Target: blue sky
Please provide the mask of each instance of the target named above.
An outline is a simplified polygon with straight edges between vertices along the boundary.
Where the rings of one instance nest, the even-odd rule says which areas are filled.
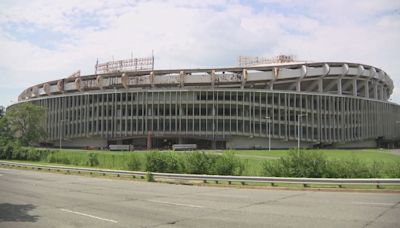
[[[235,66],[238,55],[263,56],[273,56],[279,54],[294,54],[300,59],[313,61],[345,61],[369,64],[385,70],[394,81],[395,87],[400,88],[400,1],[396,0],[327,0],[317,1],[295,0],[195,0],[144,1],[116,0],[103,1],[93,0],[71,0],[67,1],[39,0],[26,1],[18,0],[1,0],[0,8],[0,105],[7,106],[16,100],[19,93],[29,86],[50,80],[66,77],[77,70],[81,70],[83,74],[92,74],[96,60],[104,61],[127,58],[131,56],[149,56],[153,49],[156,57],[156,68]],[[392,100],[400,104],[400,90],[396,89],[392,95]]]

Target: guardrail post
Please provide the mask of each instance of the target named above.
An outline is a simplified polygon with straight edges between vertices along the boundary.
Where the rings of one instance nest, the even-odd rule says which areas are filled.
[[[273,187],[275,187],[276,186],[274,182],[272,182],[269,184]]]
[[[215,180],[215,184],[218,184],[219,183],[218,180]]]
[[[306,183],[303,183],[303,187],[305,187],[305,188],[310,186]]]
[[[231,185],[231,181],[228,181],[228,184]]]
[[[203,180],[203,183],[206,184],[207,182],[207,180]]]
[[[242,185],[246,185],[246,184],[243,180],[241,183]]]

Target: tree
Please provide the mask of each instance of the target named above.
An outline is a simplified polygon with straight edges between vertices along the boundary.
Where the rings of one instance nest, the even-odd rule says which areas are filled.
[[[43,128],[43,123],[45,119],[45,108],[27,102],[25,103],[17,104],[12,106],[8,108],[5,116],[7,120],[11,133],[20,141],[22,145],[30,145],[37,142],[45,136],[45,132]]]
[[[7,118],[3,118],[5,117],[5,108],[4,106],[0,106],[0,146],[5,145],[5,144],[13,139],[10,128]]]
[[[3,116],[4,118],[5,112],[5,107],[0,105],[0,120]]]

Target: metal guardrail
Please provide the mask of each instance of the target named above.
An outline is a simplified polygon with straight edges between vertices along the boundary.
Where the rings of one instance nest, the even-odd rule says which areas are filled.
[[[271,183],[272,186],[277,183],[296,184],[302,184],[305,186],[312,184],[325,185],[376,185],[377,187],[385,185],[400,185],[400,178],[358,178],[354,179],[340,178],[298,178],[276,177],[243,176],[234,176],[212,175],[186,174],[164,173],[152,172],[150,173],[155,179],[159,178],[179,180],[202,180],[203,182],[214,181],[241,182],[242,184],[247,182],[264,183]],[[25,168],[54,170],[58,171],[75,172],[97,173],[105,175],[107,174],[116,175],[120,175],[145,177],[149,172],[133,171],[102,169],[90,168],[72,167],[62,166],[40,165],[28,163],[20,163],[16,162],[0,161],[0,166],[25,167]]]

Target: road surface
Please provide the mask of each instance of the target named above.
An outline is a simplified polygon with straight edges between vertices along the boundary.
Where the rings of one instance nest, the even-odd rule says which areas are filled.
[[[400,227],[400,194],[388,193],[326,192],[247,189],[179,185],[87,177],[25,170],[5,169],[0,168],[0,227],[162,227],[361,227]]]

